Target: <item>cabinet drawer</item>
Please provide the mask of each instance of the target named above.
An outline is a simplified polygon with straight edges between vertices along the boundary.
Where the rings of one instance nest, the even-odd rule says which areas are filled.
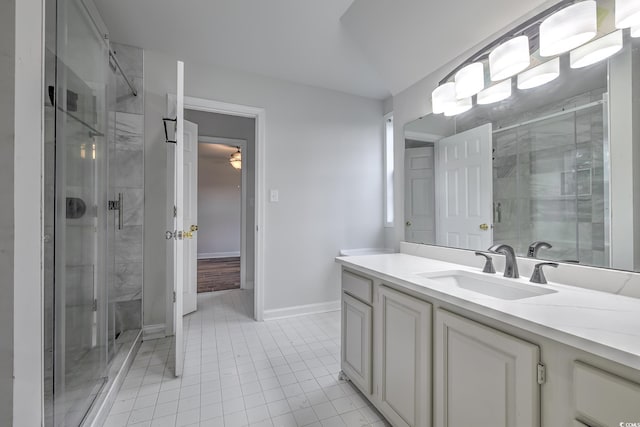
[[[624,422],[640,422],[640,384],[634,383],[580,362],[575,362],[574,366],[573,379],[575,406],[578,419],[589,425],[617,426]]]
[[[342,271],[342,287],[344,291],[366,303],[372,304],[372,280],[355,274],[348,271]]]

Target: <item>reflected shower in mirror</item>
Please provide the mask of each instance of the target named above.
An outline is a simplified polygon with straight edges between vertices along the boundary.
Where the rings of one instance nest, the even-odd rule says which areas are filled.
[[[524,90],[518,89],[515,77],[512,82],[512,95],[505,100],[487,105],[476,105],[470,110],[453,117],[430,114],[407,124],[405,128],[405,241],[485,251],[492,243],[503,243],[513,246],[519,256],[534,256],[544,259],[636,271],[640,270],[640,212],[634,212],[632,208],[640,202],[640,42],[625,35],[625,47],[616,56],[588,67],[571,69],[568,55],[560,56],[560,77],[542,86]],[[534,242],[548,243],[531,247]]]

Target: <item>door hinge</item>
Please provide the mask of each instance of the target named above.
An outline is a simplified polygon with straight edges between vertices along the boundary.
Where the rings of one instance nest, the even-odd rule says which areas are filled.
[[[175,304],[176,300],[176,293],[177,292],[173,291],[173,301]]]
[[[97,312],[97,308],[98,302],[97,304],[97,299],[94,299],[92,305],[92,311]]]
[[[174,204],[173,212],[173,216],[174,218],[177,217],[177,208]]]
[[[545,365],[541,364],[537,364],[537,383],[541,385],[545,383],[546,381],[546,369]]]
[[[108,209],[109,211],[116,210],[120,210],[120,200],[109,200],[108,203]]]

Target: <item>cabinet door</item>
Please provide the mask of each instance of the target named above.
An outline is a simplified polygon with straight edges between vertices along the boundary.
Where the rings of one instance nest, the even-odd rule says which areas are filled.
[[[497,426],[504,427],[532,427],[540,425],[539,386],[537,382],[537,367],[539,359],[539,348],[532,344],[469,320],[442,310],[437,310],[435,318],[435,385],[434,389],[435,403],[435,427]]]
[[[371,356],[372,356],[371,338],[372,328],[372,308],[343,292],[342,307],[342,345],[341,349],[342,357],[342,370],[346,373],[350,380],[360,388],[362,392],[368,395],[371,394],[372,378]]]
[[[378,397],[381,411],[395,427],[423,427],[431,425],[431,304],[385,287],[381,286],[379,290],[379,310],[376,306],[376,337],[382,337],[378,340],[376,355],[380,357],[377,372]]]

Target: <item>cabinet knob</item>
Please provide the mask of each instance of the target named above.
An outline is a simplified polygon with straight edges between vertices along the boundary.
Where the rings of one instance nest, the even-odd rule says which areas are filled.
[[[406,226],[409,227],[413,224],[409,221],[406,221]]]

